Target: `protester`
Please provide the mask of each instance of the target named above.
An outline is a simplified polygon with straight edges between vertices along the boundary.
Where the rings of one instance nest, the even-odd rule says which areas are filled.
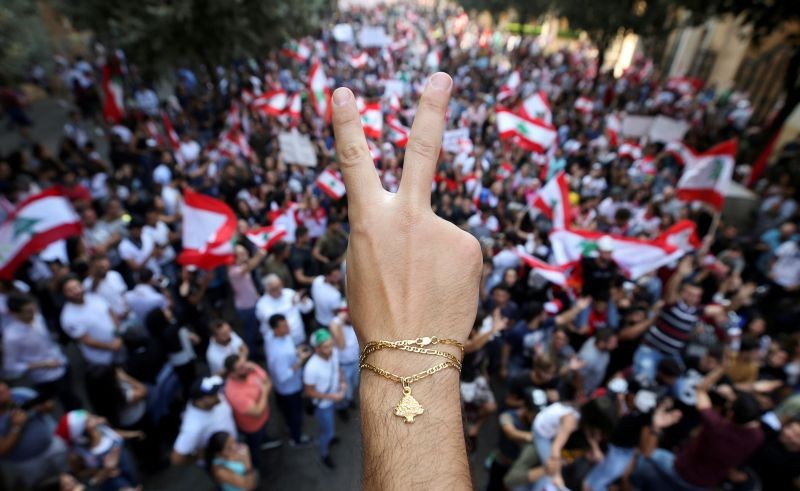
[[[303,377],[306,396],[311,397],[315,407],[315,417],[319,425],[320,432],[319,443],[319,453],[324,464],[332,470],[335,466],[329,448],[335,437],[334,409],[336,404],[344,400],[346,392],[346,380],[339,365],[338,354],[334,349],[332,337],[327,329],[318,329],[311,335],[311,343],[315,351],[304,368]]]
[[[233,331],[230,325],[225,320],[217,319],[210,322],[210,330],[212,334],[206,353],[206,359],[210,372],[214,375],[223,375],[225,372],[225,360],[232,355],[242,355],[247,357],[249,351],[247,346],[239,335]]]

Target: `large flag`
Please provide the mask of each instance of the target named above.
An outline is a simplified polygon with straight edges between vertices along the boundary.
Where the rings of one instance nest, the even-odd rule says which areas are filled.
[[[182,208],[183,223],[182,230],[182,250],[177,259],[181,265],[193,265],[203,269],[213,269],[219,266],[234,263],[234,245],[237,228],[237,220],[231,208],[224,202],[196,192],[186,188]]]
[[[670,154],[682,165],[684,165],[688,162],[692,162],[697,158],[697,154],[691,147],[680,141],[674,141],[667,144],[665,148],[665,151]]]
[[[388,130],[387,135],[387,139],[394,145],[399,148],[403,148],[407,144],[410,132],[409,128],[401,124],[397,118],[392,115],[387,115],[386,122]]]
[[[527,253],[522,246],[518,246],[515,252],[526,265],[533,269],[536,273],[552,283],[562,286],[567,285],[568,276],[567,271],[573,266],[569,265],[555,266],[547,263]]]
[[[672,263],[683,255],[684,251],[658,240],[652,241],[616,236],[609,236],[613,242],[612,258],[629,277],[634,280],[665,265]],[[590,257],[597,253],[598,249],[597,241],[606,234],[590,231],[566,230],[555,230],[549,235],[555,264],[562,266],[576,263],[583,257]]]
[[[642,156],[642,148],[636,143],[631,141],[620,144],[618,151],[618,156],[621,158],[627,158],[633,161],[640,159]]]
[[[306,62],[310,57],[312,48],[306,42],[302,41],[299,43],[293,40],[288,47],[281,49],[281,53],[300,62]]]
[[[552,124],[552,112],[545,93],[543,91],[539,91],[524,100],[522,106],[522,114],[529,118],[542,121],[547,124]]]
[[[0,226],[0,279],[11,279],[19,266],[29,257],[56,241],[81,234],[82,229],[80,219],[67,198],[54,189],[50,189],[29,197],[16,206]]]
[[[503,140],[510,140],[520,147],[528,151],[543,153],[555,142],[557,135],[556,130],[550,125],[548,125],[543,122],[531,119],[518,115],[504,108],[497,108],[496,114],[499,137]]]
[[[692,220],[684,219],[676,223],[660,235],[656,240],[668,246],[676,248],[686,252],[697,250],[701,247],[701,241],[698,236],[696,224]]]
[[[105,120],[110,124],[118,124],[122,119],[124,111],[124,98],[121,67],[118,60],[115,56],[102,66],[102,88],[104,97],[103,106],[103,115]]]
[[[566,175],[563,171],[560,171],[541,188],[533,199],[532,206],[540,210],[545,216],[551,220],[554,229],[568,229],[571,221],[571,214],[569,200],[569,190]]]
[[[301,97],[299,92],[295,92],[290,98],[286,111],[292,124],[295,124],[300,121],[301,117],[302,105]]]
[[[339,200],[345,195],[346,191],[345,186],[338,173],[331,170],[326,170],[320,173],[316,181],[316,185],[331,198],[335,200]]]
[[[277,116],[281,115],[285,110],[287,106],[289,98],[287,92],[283,90],[271,90],[254,99],[252,104],[254,108],[268,115]]]
[[[701,201],[709,204],[718,210],[721,210],[732,178],[737,148],[737,141],[729,140],[713,147],[705,152],[698,155],[690,162],[685,163],[684,171],[678,183],[676,196],[682,201]]]
[[[361,111],[361,120],[364,132],[367,136],[378,140],[382,138],[383,124],[383,117],[380,102],[366,103]]]
[[[283,227],[267,226],[254,228],[246,232],[246,237],[256,246],[266,251],[270,250],[274,244],[283,239],[287,235],[287,231]]]
[[[331,113],[330,99],[331,94],[327,77],[319,61],[315,61],[312,66],[309,72],[309,90],[311,99],[317,114],[325,119],[325,121],[330,121]]]

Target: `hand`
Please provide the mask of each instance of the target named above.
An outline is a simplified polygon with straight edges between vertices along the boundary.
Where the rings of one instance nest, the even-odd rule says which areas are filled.
[[[368,341],[406,339],[432,335],[466,341],[477,311],[478,289],[482,264],[482,253],[477,239],[453,224],[438,217],[432,211],[430,198],[433,176],[440,149],[452,80],[445,73],[434,74],[420,101],[406,149],[402,179],[397,194],[383,190],[370,155],[353,94],[348,88],[338,88],[333,95],[333,118],[337,156],[342,168],[347,191],[351,232],[347,255],[347,292],[353,324],[362,344]]]
[[[561,470],[561,461],[560,457],[552,456],[547,459],[547,460],[544,466],[546,471],[547,475],[552,476],[560,474]]]
[[[345,395],[345,391],[343,390],[339,390],[341,391],[334,393],[331,399],[335,402],[340,402],[344,399]]]
[[[115,338],[114,340],[110,342],[110,350],[115,352],[121,350],[123,345],[121,339],[119,338]]]
[[[672,409],[672,400],[667,399],[658,406],[654,412],[652,422],[653,420],[653,426],[657,431],[675,424],[682,418],[682,414],[680,410],[676,409]]]
[[[574,357],[570,358],[568,367],[570,371],[578,371],[582,369],[586,364],[586,362],[578,357],[579,356],[572,356]]]
[[[10,418],[10,422],[11,426],[21,427],[27,422],[28,416],[24,410],[20,409],[14,409],[11,413]]]
[[[682,258],[678,266],[676,273],[683,277],[687,276],[692,273],[693,269],[693,260],[692,256],[688,255]]]
[[[581,297],[576,301],[575,306],[579,311],[582,311],[591,306],[592,302],[592,297]]]
[[[756,392],[765,393],[769,393],[783,386],[783,382],[779,380],[757,380],[753,385],[753,390]]]
[[[201,339],[197,334],[193,333],[188,333],[188,338],[193,345],[197,345],[201,343]]]
[[[50,360],[48,360],[41,362],[40,367],[41,368],[57,368],[61,367],[63,363],[61,361],[54,359]]]

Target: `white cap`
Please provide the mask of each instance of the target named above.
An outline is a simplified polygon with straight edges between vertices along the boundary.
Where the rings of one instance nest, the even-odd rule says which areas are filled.
[[[606,235],[598,240],[597,244],[600,251],[605,252],[609,252],[613,251],[613,240],[610,236]]]

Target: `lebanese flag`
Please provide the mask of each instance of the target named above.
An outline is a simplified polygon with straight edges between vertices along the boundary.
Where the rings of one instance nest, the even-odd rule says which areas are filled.
[[[122,81],[121,79],[122,75],[118,60],[114,58],[111,63],[104,64],[102,68],[102,88],[104,97],[103,106],[103,116],[107,123],[112,124],[118,124],[122,119],[124,111],[124,97]]]
[[[73,208],[68,198],[55,189],[51,188],[38,194],[29,197],[17,205],[0,226],[0,279],[12,279],[17,268],[30,256],[41,251],[53,242],[81,234],[82,230],[80,218]]]
[[[237,128],[233,128],[223,132],[219,139],[218,150],[221,154],[231,159],[233,159],[240,155],[248,160],[252,157],[253,153],[245,134]]]
[[[594,108],[594,102],[589,98],[585,96],[581,96],[576,99],[574,106],[576,110],[582,113],[587,114],[592,112]]]
[[[410,132],[410,129],[401,124],[397,118],[392,115],[387,115],[386,122],[388,130],[387,135],[387,139],[398,148],[404,148],[407,144]]]
[[[310,58],[311,54],[311,47],[304,42],[298,43],[294,41],[290,43],[289,47],[281,49],[281,53],[300,62],[306,62]]]
[[[400,100],[398,96],[393,94],[389,98],[389,108],[391,111],[398,112],[402,111],[402,106]]]
[[[640,146],[634,142],[626,142],[619,146],[618,153],[619,158],[627,158],[633,160],[633,161],[641,159],[642,155],[642,150]]]
[[[188,189],[184,189],[182,211],[183,220],[182,235],[182,249],[177,259],[178,263],[184,265],[193,265],[202,269],[211,269],[234,262],[234,246],[237,223],[235,215],[229,206],[223,202]]]
[[[553,230],[549,236],[555,264],[563,266],[577,263],[583,257],[590,257],[597,253],[598,249],[597,241],[603,236],[608,235],[613,241],[612,258],[625,273],[630,278],[634,280],[661,267],[672,263],[683,255],[684,251],[657,240],[652,241],[609,235],[600,232],[571,230]]]
[[[518,88],[521,84],[521,78],[520,74],[518,70],[514,70],[509,76],[505,83],[501,87],[496,100],[500,101],[509,97],[513,96]]]
[[[346,193],[345,185],[338,173],[331,170],[325,170],[319,174],[316,180],[316,186],[331,198],[335,200],[341,199]]]
[[[170,118],[166,112],[161,113],[163,125],[169,141],[171,147],[174,152],[178,151],[180,147],[180,139],[171,122]]]
[[[682,142],[678,141],[667,143],[665,150],[670,154],[682,165],[686,165],[687,162],[693,162],[697,157],[697,153],[691,148]]]
[[[514,169],[512,165],[508,162],[502,162],[498,168],[496,173],[497,177],[497,180],[504,180],[509,178],[514,174]]]
[[[264,227],[257,227],[246,232],[246,237],[256,246],[266,251],[272,248],[276,243],[284,238],[288,233],[284,228],[271,226]]]
[[[361,111],[361,120],[365,135],[375,139],[381,139],[383,128],[383,116],[380,103],[376,102],[364,104],[363,109]]]
[[[315,61],[313,64],[309,73],[309,80],[308,84],[309,88],[310,96],[316,112],[319,116],[324,118],[326,122],[330,121],[331,113],[330,99],[331,93],[329,86],[328,79],[319,61]]]
[[[525,251],[523,246],[517,246],[515,252],[520,259],[535,272],[550,282],[562,286],[566,286],[568,278],[567,271],[573,266],[567,265],[557,266],[551,265],[529,254]]]
[[[676,248],[686,252],[697,250],[701,247],[701,241],[698,236],[696,223],[691,220],[685,219],[676,223],[660,235],[656,240],[668,246]]]
[[[540,210],[546,217],[552,221],[553,228],[558,229],[569,229],[571,218],[571,213],[569,201],[569,189],[565,172],[560,171],[543,186],[538,192],[533,199],[532,206]]]
[[[297,92],[290,97],[286,112],[293,124],[295,124],[300,121],[302,108],[301,103],[301,97],[299,92]]]
[[[274,201],[271,205],[271,210],[267,213],[267,217],[272,227],[277,228],[281,228],[287,232],[283,240],[289,243],[295,243],[295,235],[299,220],[298,221],[297,213],[299,206],[297,203],[289,202],[282,209]]]
[[[685,201],[701,201],[709,204],[718,210],[722,209],[726,193],[732,180],[737,144],[736,140],[730,140],[719,144],[703,153],[697,155],[695,159],[685,164],[684,171],[677,185],[676,198]]]
[[[655,157],[651,155],[647,155],[635,161],[631,167],[630,171],[631,170],[633,174],[645,175],[650,176],[657,176],[658,170],[655,164]]]
[[[605,127],[608,140],[610,146],[617,147],[619,144],[619,135],[622,130],[622,121],[616,113],[607,115],[605,122],[606,123]]]
[[[540,120],[548,124],[552,124],[552,112],[545,93],[544,91],[540,91],[525,99],[521,108],[522,114],[530,119]]]
[[[552,126],[541,121],[530,119],[514,113],[504,108],[496,108],[496,120],[498,128],[498,132],[501,140],[510,140],[518,146],[526,151],[542,153],[554,143],[557,137],[557,132]]]
[[[363,68],[368,63],[369,57],[366,52],[362,52],[356,55],[355,54],[350,57],[349,62],[352,67],[358,69]]]
[[[283,90],[272,90],[263,94],[255,99],[252,104],[255,109],[269,115],[278,116],[284,112],[287,106],[289,98],[287,92]]]

